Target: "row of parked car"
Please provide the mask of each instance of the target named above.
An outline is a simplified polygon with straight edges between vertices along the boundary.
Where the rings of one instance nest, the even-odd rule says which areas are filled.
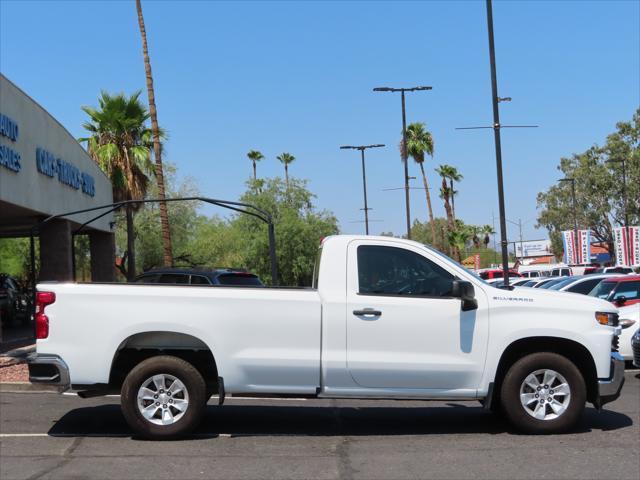
[[[620,354],[628,361],[632,361],[634,357],[632,346],[632,336],[638,345],[636,364],[640,364],[640,333],[634,337],[634,333],[640,325],[640,275],[636,274],[602,273],[591,273],[582,275],[538,277],[518,277],[516,271],[513,276],[509,276],[509,288],[521,289],[534,288],[592,296],[609,301],[619,309],[620,323],[623,329],[620,339]],[[484,280],[499,288],[506,288],[503,277]]]

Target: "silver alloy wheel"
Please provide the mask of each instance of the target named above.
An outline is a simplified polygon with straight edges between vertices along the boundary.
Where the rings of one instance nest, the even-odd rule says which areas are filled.
[[[189,403],[189,397],[188,392],[183,382],[176,377],[168,374],[157,374],[143,381],[138,391],[137,398],[137,405],[140,412],[145,419],[150,422],[157,425],[170,425],[175,423],[181,419],[187,411]]]
[[[522,383],[520,389],[520,400],[523,407],[528,414],[539,420],[552,420],[558,418],[566,411],[571,399],[571,393],[569,384],[563,376],[554,370],[546,369],[541,369],[533,372],[526,377]]]

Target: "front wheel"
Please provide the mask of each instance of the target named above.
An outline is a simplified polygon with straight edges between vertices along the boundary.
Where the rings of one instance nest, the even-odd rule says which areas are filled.
[[[575,364],[565,357],[555,353],[545,352],[527,355],[514,363],[505,376],[500,393],[501,406],[509,421],[517,428],[525,433],[542,434],[560,433],[573,427],[579,419],[584,409],[586,400],[586,388],[584,379]]]
[[[204,412],[206,405],[205,397],[206,391],[205,383],[201,375],[193,365],[179,358],[171,356],[157,356],[145,360],[132,369],[124,381],[121,392],[121,407],[126,420],[132,429],[138,434],[146,438],[157,439],[175,438],[187,434],[197,426]]]

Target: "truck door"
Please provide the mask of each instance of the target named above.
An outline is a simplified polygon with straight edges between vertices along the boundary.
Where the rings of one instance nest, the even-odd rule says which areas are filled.
[[[476,288],[478,310],[462,311],[461,300],[450,296],[454,274],[447,269],[445,260],[433,254],[427,259],[427,252],[419,248],[392,242],[358,240],[350,243],[348,248],[347,309],[346,314],[347,346],[347,367],[354,381],[362,387],[380,388],[453,390],[478,388],[484,367],[488,330],[487,301],[482,290]]]

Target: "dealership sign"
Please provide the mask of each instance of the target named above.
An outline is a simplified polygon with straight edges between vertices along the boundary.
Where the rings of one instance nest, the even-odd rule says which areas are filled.
[[[57,176],[58,181],[77,190],[81,188],[83,193],[93,197],[95,194],[95,182],[92,176],[84,172],[82,172],[76,167],[70,163],[56,157],[45,149],[36,148],[36,163],[38,172],[51,177]]]
[[[614,244],[616,260],[616,265],[625,266],[633,266],[640,265],[640,227],[636,226],[631,226],[627,228],[623,227],[618,227],[613,229]]]
[[[0,143],[0,166],[17,173],[22,169],[20,154],[10,146]],[[9,117],[1,113],[0,114],[0,137],[6,138],[12,142],[15,142],[19,136],[19,131],[18,124]]]
[[[564,251],[563,262],[569,265],[589,264],[591,261],[590,255],[591,245],[591,234],[590,230],[578,230],[577,242],[574,230],[562,231],[562,236]]]

